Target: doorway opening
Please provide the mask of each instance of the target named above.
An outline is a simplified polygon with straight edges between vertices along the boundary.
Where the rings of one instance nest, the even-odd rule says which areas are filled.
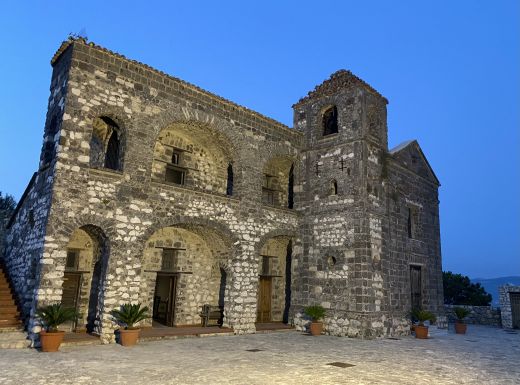
[[[414,265],[410,265],[410,277],[411,299],[411,309],[413,310],[417,309],[418,310],[422,309],[422,277],[421,266]]]
[[[165,326],[171,327],[174,326],[176,294],[177,284],[178,279],[176,274],[158,273],[157,276],[154,295],[153,310],[153,320]]]

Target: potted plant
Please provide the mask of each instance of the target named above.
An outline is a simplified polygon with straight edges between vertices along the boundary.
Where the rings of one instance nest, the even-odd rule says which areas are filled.
[[[311,319],[310,330],[310,334],[314,336],[320,336],[323,329],[323,323],[318,321],[325,316],[325,310],[322,306],[318,305],[314,305],[305,308],[304,313]]]
[[[141,307],[141,303],[133,304],[128,303],[121,305],[120,310],[116,309],[111,312],[111,314],[120,325],[125,327],[119,329],[121,346],[132,346],[136,344],[140,332],[140,328],[133,326],[137,323],[150,317],[148,313],[148,307]]]
[[[414,328],[416,338],[423,339],[428,339],[428,326],[425,326],[424,323],[426,321],[435,322],[436,318],[434,314],[428,311],[424,310],[420,310],[416,309],[417,310],[412,311],[412,317],[416,319],[418,323]]]
[[[60,303],[37,308],[36,317],[39,317],[42,324],[43,330],[39,333],[41,345],[41,350],[44,352],[57,352],[63,340],[65,331],[59,331],[58,326],[68,321],[74,321],[77,316],[75,309],[67,308],[63,308]]]
[[[467,325],[464,322],[464,318],[468,316],[471,312],[467,309],[462,307],[455,307],[453,310],[457,318],[456,322],[455,323],[455,330],[456,334],[465,334],[467,329]]]

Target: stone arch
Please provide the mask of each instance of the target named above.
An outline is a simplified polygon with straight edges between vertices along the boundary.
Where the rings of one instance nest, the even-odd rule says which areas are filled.
[[[128,141],[128,133],[131,129],[131,121],[125,115],[124,111],[118,107],[110,106],[99,106],[101,107],[91,109],[86,120],[87,127],[91,130],[89,142],[90,161],[91,167],[112,169],[116,171],[122,171],[124,167]],[[96,123],[100,119],[106,119],[105,123],[109,128],[104,129],[100,127],[96,128]],[[118,152],[112,156],[106,156],[111,153],[110,150]],[[96,152],[93,146],[99,146]],[[103,131],[100,136],[99,130]]]
[[[224,316],[221,323],[226,323],[226,316],[230,305],[229,296],[233,273],[232,262],[234,258],[236,245],[228,230],[222,230],[222,225],[209,224],[203,220],[187,221],[178,221],[156,224],[145,232],[143,245],[140,301],[153,309],[153,315],[155,320],[168,326],[189,325],[200,325],[200,313],[203,305],[222,306]]]
[[[110,242],[105,232],[98,226],[88,223],[77,226],[67,225],[64,229],[66,234],[65,253],[62,299],[64,306],[75,308],[80,315],[71,328],[82,330],[101,335],[104,303],[104,297],[106,286],[106,278],[110,255]]]
[[[331,179],[329,183],[329,188],[328,195],[330,196],[334,196],[338,195],[338,183],[336,179]]]
[[[279,155],[275,154],[273,156],[265,160],[262,165],[262,203],[273,206],[283,208],[292,208],[294,185],[296,179],[296,175],[298,171],[298,163],[296,157],[288,154]]]
[[[156,138],[153,148],[153,155],[151,177],[153,181],[170,183],[224,195],[228,193],[228,166],[235,163],[235,155],[232,150],[232,145],[226,136],[213,128],[209,125],[191,121],[181,121],[177,120],[162,128]]]
[[[322,136],[326,136],[338,133],[339,126],[338,119],[338,110],[336,105],[331,105],[324,107],[321,111],[320,117],[321,117],[320,125],[322,132]]]
[[[146,240],[150,238],[152,234],[164,227],[178,227],[187,229],[196,227],[201,228],[208,228],[222,235],[222,237],[229,240],[228,244],[234,255],[238,253],[240,249],[239,247],[240,241],[238,237],[228,228],[228,226],[222,223],[204,218],[180,215],[175,218],[166,218],[162,219],[156,218],[156,221],[146,229],[142,235],[138,238],[136,242],[141,245],[138,251],[141,256],[145,246]]]
[[[289,232],[282,230],[275,230],[263,236],[257,244],[258,256],[258,269],[259,275],[257,301],[257,322],[289,322],[289,312],[291,301],[292,276],[293,244],[294,237]]]

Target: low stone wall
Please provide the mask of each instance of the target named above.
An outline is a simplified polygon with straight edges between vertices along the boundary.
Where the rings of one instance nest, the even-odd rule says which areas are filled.
[[[450,323],[454,323],[457,319],[457,318],[452,308],[461,307],[469,310],[470,314],[464,319],[465,323],[470,324],[474,324],[495,326],[500,327],[501,325],[501,314],[499,309],[496,309],[491,306],[475,306],[453,305],[445,305],[446,314]]]

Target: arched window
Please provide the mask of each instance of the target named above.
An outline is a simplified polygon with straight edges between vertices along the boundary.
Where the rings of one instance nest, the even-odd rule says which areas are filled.
[[[330,184],[330,190],[329,195],[337,195],[338,193],[338,188],[337,181],[334,179],[333,179]]]
[[[113,131],[108,142],[107,148],[105,156],[105,168],[115,170],[119,170],[120,154],[119,155],[120,147],[120,143],[117,132]]]
[[[338,133],[338,115],[336,106],[332,106],[326,110],[323,114],[322,127],[323,125],[323,136],[325,136],[333,134]]]
[[[234,177],[233,172],[233,168],[231,163],[229,163],[227,170],[227,181],[226,194],[229,196],[233,195],[233,179]]]
[[[93,120],[93,131],[90,143],[90,163],[91,167],[100,168],[104,168],[118,171],[122,170],[122,155],[121,132],[119,126],[111,119],[107,117],[100,117]]]

